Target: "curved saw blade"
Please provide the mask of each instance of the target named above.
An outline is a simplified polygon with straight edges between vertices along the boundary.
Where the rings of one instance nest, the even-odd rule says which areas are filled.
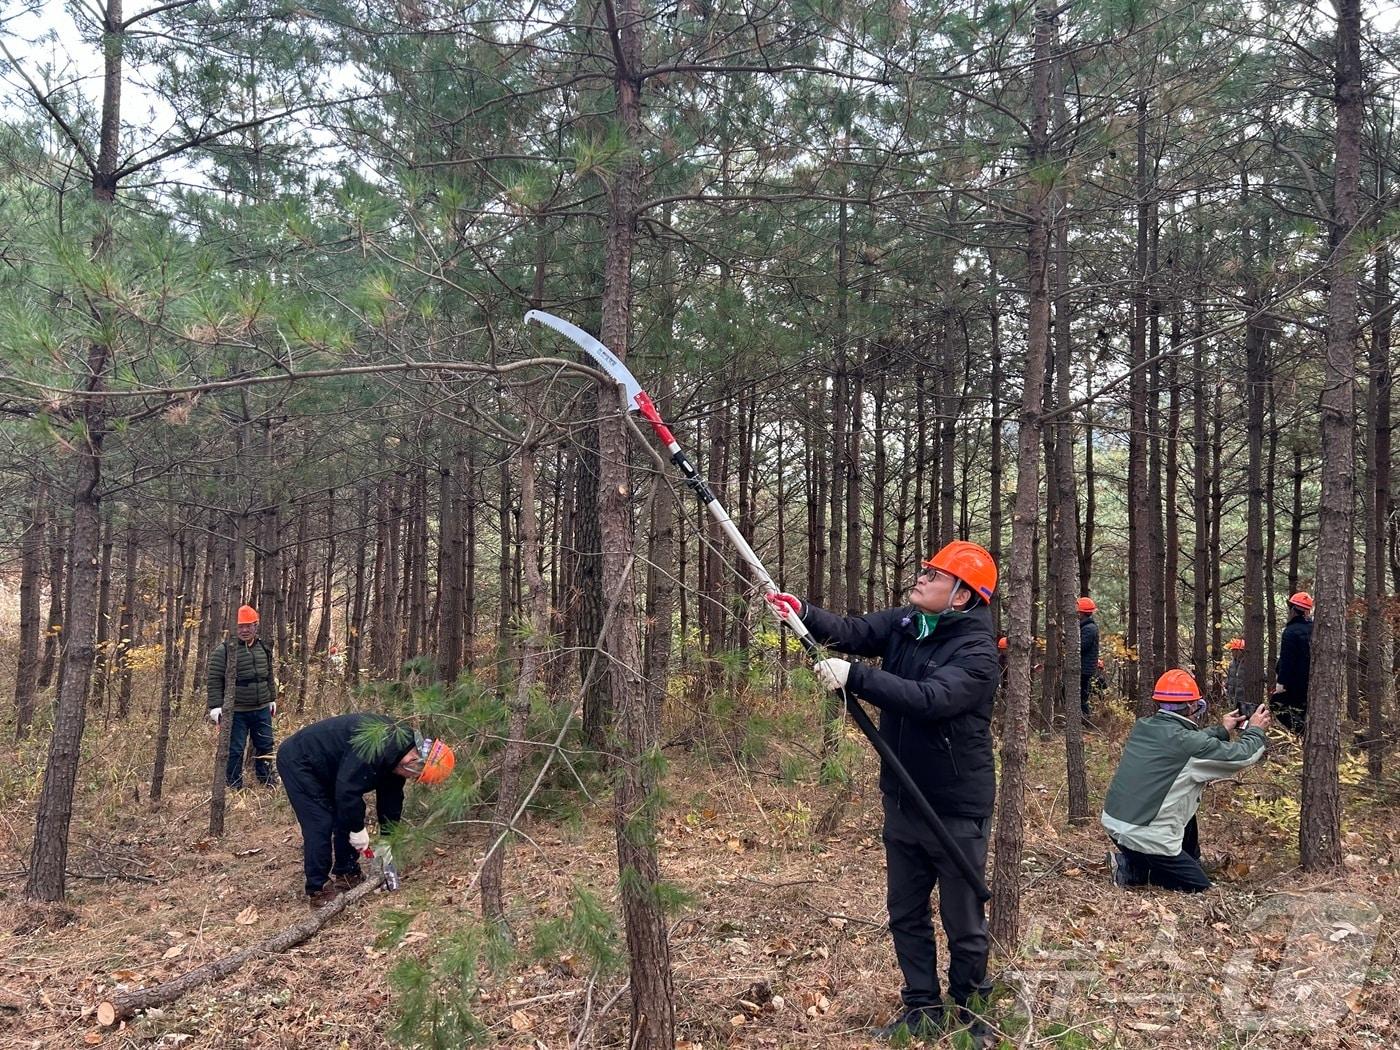
[[[638,406],[637,397],[643,393],[639,383],[627,367],[607,346],[591,335],[569,322],[542,310],[530,310],[523,316],[526,323],[533,321],[553,329],[574,343],[596,361],[601,368],[618,383],[624,386],[629,403]]]

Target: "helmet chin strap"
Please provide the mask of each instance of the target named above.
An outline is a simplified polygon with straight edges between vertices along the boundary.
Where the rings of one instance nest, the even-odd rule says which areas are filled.
[[[959,591],[965,589],[965,586],[961,580],[957,580],[954,586],[950,592],[946,606],[938,615],[944,615],[956,611],[954,603]]]

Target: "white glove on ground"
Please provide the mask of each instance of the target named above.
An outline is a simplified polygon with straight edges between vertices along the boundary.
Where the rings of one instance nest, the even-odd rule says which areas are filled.
[[[211,722],[218,726],[221,718],[222,706],[210,708],[208,710],[208,716]]]
[[[815,664],[814,668],[818,681],[826,688],[833,691],[845,688],[850,673],[851,663],[841,659],[834,658],[821,661]]]
[[[270,716],[275,717],[277,713],[277,704],[275,700],[270,703]]]
[[[370,837],[366,829],[362,829],[350,833],[349,837],[349,841],[352,847],[357,851],[362,852],[368,848],[370,843]]]

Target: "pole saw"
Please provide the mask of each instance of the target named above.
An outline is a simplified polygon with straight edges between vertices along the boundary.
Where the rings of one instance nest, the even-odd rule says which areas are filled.
[[[628,404],[644,417],[670,455],[671,461],[683,473],[686,485],[692,489],[749,568],[767,595],[781,592],[758,557],[708,485],[691,464],[649,397],[630,370],[606,345],[571,323],[541,310],[529,310],[524,317],[526,323],[533,321],[558,332],[588,354],[626,393]],[[888,742],[881,737],[865,708],[845,689],[841,689],[845,709],[911,799],[950,861],[984,903],[991,896],[982,878],[925,797]],[[823,658],[821,648],[797,614],[790,612],[783,619],[813,661]]]

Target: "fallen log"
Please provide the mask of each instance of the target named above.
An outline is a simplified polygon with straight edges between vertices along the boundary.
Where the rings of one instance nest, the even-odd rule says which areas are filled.
[[[172,1003],[190,991],[231,974],[253,959],[282,952],[306,941],[322,929],[332,918],[379,887],[384,879],[372,876],[348,892],[338,896],[326,905],[277,933],[232,955],[210,962],[171,979],[150,987],[116,993],[98,1005],[95,1016],[101,1026],[110,1027],[142,1010]]]

